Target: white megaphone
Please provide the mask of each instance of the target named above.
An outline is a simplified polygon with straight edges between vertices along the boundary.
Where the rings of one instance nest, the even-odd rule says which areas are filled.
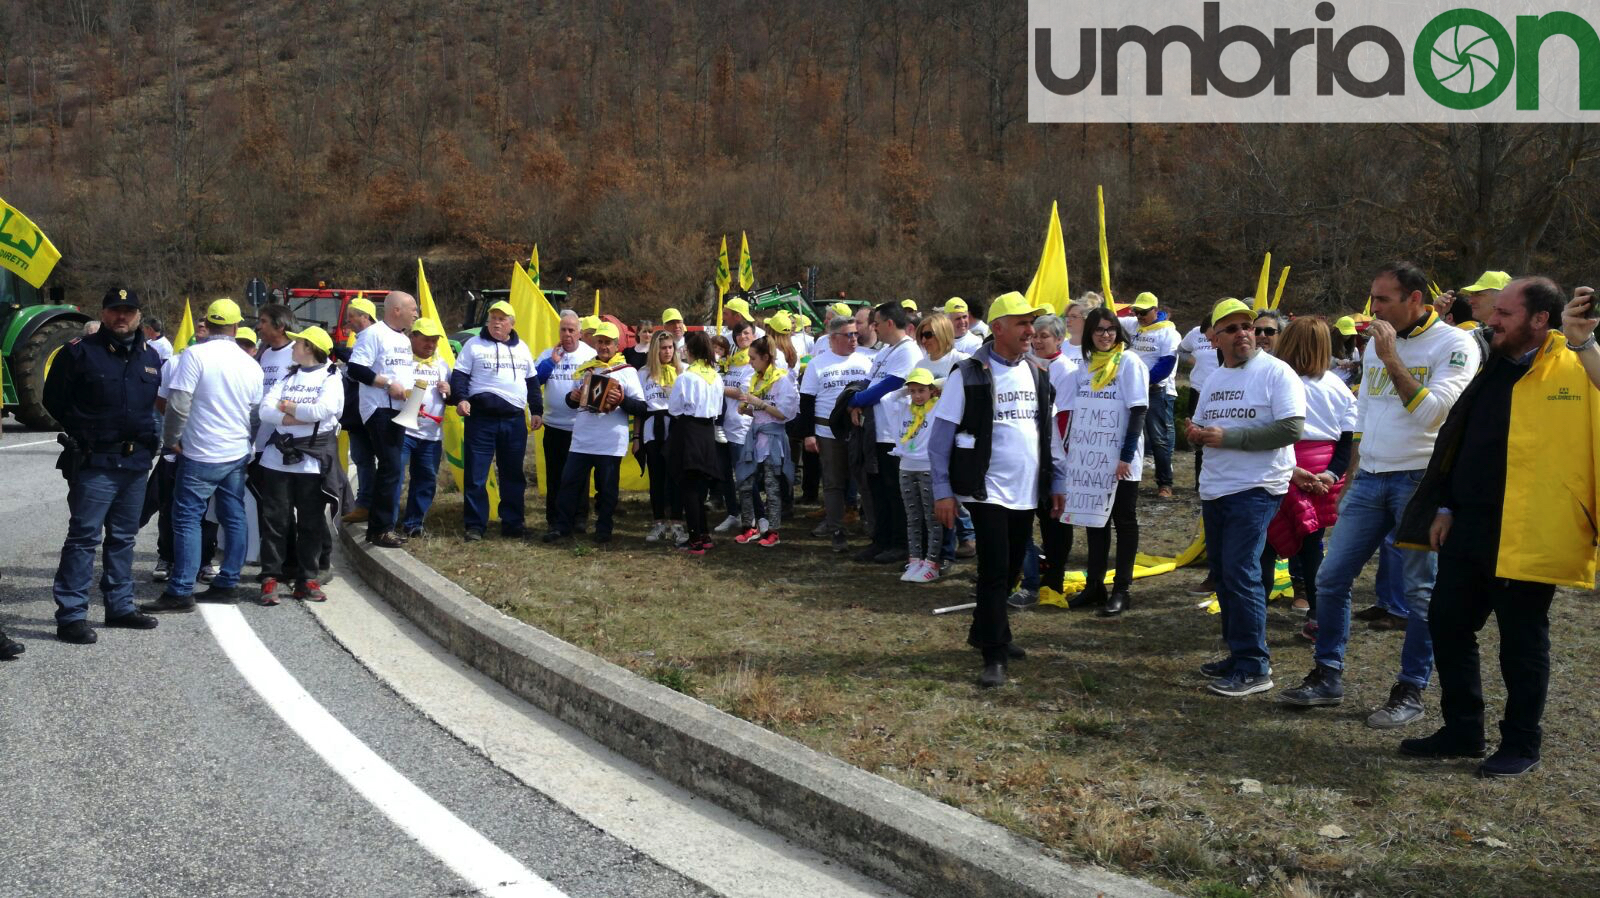
[[[409,392],[406,403],[392,421],[406,430],[415,430],[420,428],[419,413],[427,392],[429,388],[414,386]]]

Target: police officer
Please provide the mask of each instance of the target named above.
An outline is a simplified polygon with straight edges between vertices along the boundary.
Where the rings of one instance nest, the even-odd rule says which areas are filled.
[[[132,289],[113,288],[103,297],[99,329],[64,346],[48,373],[44,393],[44,407],[62,426],[63,453],[58,464],[69,484],[70,524],[52,589],[57,606],[57,638],[67,643],[92,644],[98,638],[87,622],[89,588],[93,579],[96,549],[104,536],[104,569],[100,584],[104,600],[106,627],[153,629],[158,621],[134,608],[132,558],[148,478],[159,443],[154,414],[161,359],[140,330],[140,301]]]

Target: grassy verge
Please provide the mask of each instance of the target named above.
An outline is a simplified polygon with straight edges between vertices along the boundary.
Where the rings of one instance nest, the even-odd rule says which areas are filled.
[[[1543,770],[1521,782],[1478,781],[1470,764],[1403,761],[1393,751],[1400,736],[1424,735],[1437,725],[1437,692],[1427,693],[1428,718],[1397,736],[1364,728],[1365,713],[1385,699],[1397,665],[1402,633],[1355,631],[1345,705],[1307,714],[1280,710],[1268,696],[1233,702],[1204,694],[1194,668],[1217,652],[1217,623],[1184,591],[1204,577],[1193,569],[1135,582],[1133,610],[1120,620],[1101,620],[1085,612],[1032,611],[1013,617],[1013,631],[1030,658],[1013,666],[1013,684],[988,693],[973,687],[979,658],[964,645],[967,615],[932,616],[931,608],[968,601],[975,571],[966,563],[937,585],[902,585],[896,568],[851,564],[806,535],[816,521],[802,516],[773,550],[722,541],[701,560],[642,542],[650,511],[641,497],[628,497],[613,545],[601,548],[584,541],[559,549],[495,540],[461,544],[459,495],[445,494],[429,519],[436,535],[412,541],[413,553],[491,604],[644,676],[1037,840],[1066,859],[1100,862],[1205,898],[1245,895],[1590,895],[1600,893],[1599,707],[1590,698],[1600,660],[1599,613],[1592,596],[1562,592],[1553,611],[1553,670]],[[1190,489],[1173,502],[1157,502],[1146,488],[1141,515],[1144,551],[1169,555],[1188,543],[1199,515]],[[1270,608],[1269,637],[1280,687],[1310,669],[1309,651],[1293,638],[1300,619],[1281,602]],[[1498,642],[1491,625],[1481,638],[1492,721],[1504,700],[1495,663]],[[1358,607],[1370,600],[1370,578],[1356,590]],[[1083,561],[1081,530],[1071,560]]]

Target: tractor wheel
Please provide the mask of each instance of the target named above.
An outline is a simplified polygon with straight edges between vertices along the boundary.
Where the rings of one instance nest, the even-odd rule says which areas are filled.
[[[59,426],[45,409],[43,402],[45,380],[51,365],[60,349],[82,332],[82,322],[71,319],[58,319],[44,324],[14,351],[10,360],[18,401],[16,416],[23,425],[34,430],[58,430]]]

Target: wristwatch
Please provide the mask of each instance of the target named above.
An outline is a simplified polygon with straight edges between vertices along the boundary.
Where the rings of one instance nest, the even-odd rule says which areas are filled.
[[[1597,336],[1595,332],[1591,332],[1588,338],[1581,343],[1575,345],[1569,344],[1570,349],[1576,353],[1581,353],[1595,346],[1597,341]]]

